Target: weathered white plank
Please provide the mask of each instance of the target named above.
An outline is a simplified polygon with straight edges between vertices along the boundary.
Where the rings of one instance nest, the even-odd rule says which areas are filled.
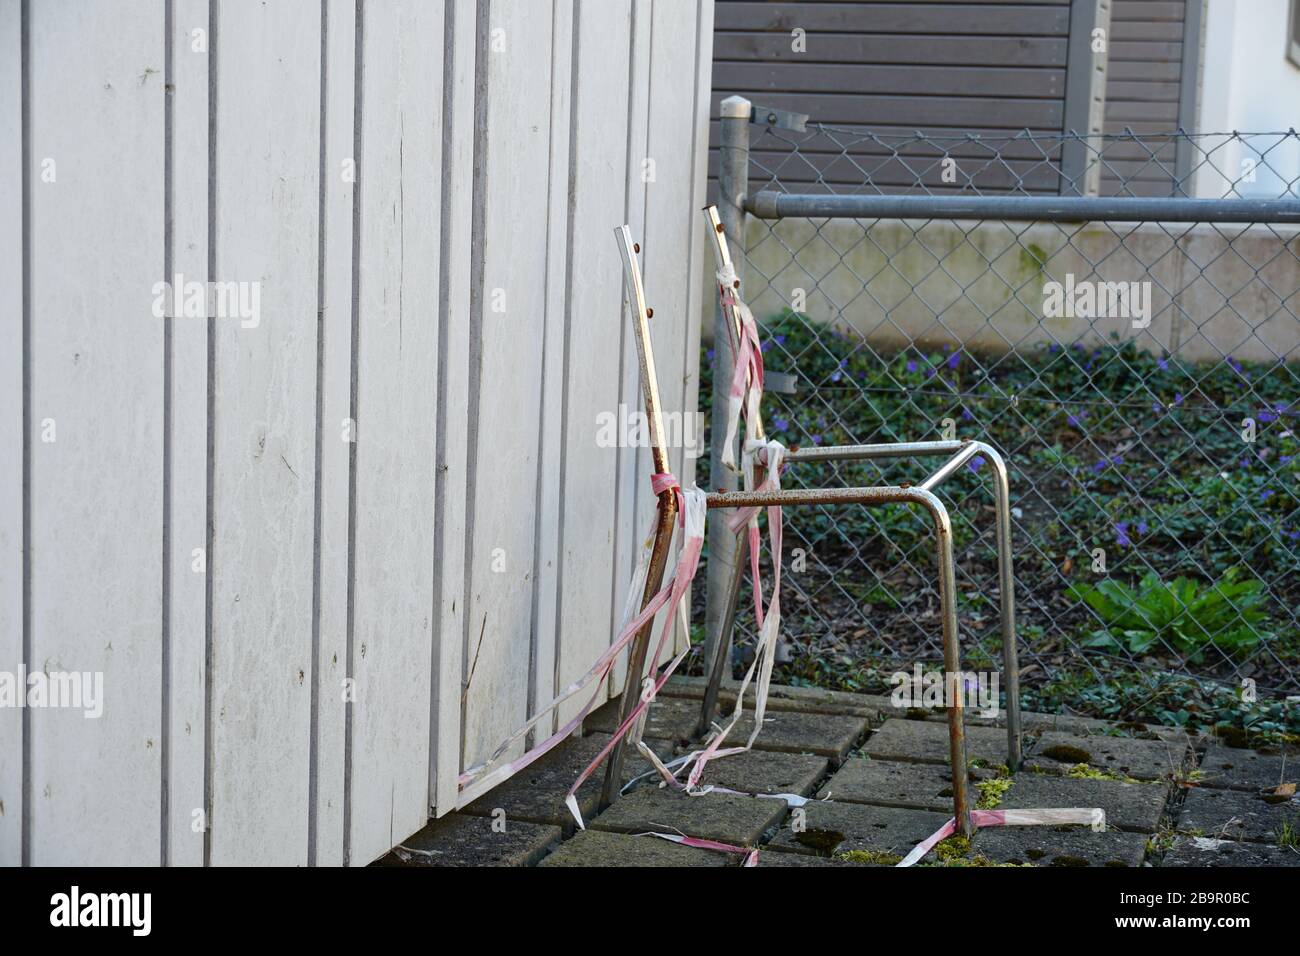
[[[356,683],[351,746],[349,862],[364,865],[422,827],[428,818],[429,713],[433,588],[435,428],[438,320],[443,10],[439,5],[372,1],[364,6],[360,178],[360,256],[356,352],[357,380],[356,498],[365,505],[356,511],[352,667]]]
[[[23,176],[21,100],[22,94],[22,62],[20,8],[18,3],[0,3],[0,179],[9,185],[0,194],[0,341],[7,343],[0,355],[0,595],[0,672],[18,674],[23,658],[23,487],[24,435],[23,418],[24,356],[27,348],[23,328],[23,226],[22,201],[26,185]],[[23,797],[22,788],[22,710],[0,707],[0,866],[16,866],[21,862]]]
[[[527,716],[534,561],[538,404],[541,397],[543,325],[547,235],[547,197],[552,23],[550,5],[517,0],[494,0],[489,7],[485,73],[487,98],[482,221],[483,225],[480,302],[478,399],[473,472],[473,551],[470,569],[468,688],[466,695],[464,761],[468,766],[491,753]]]
[[[166,739],[165,860],[170,865],[199,866],[203,864],[206,670],[206,615],[207,435],[207,325],[201,318],[171,320],[168,326],[167,436],[168,440],[166,559],[168,563],[165,694]],[[210,47],[207,43],[209,0],[175,0],[172,9],[170,43],[170,223],[167,273],[202,283],[207,280],[208,240],[208,91]]]
[[[465,620],[467,517],[466,513],[471,311],[471,281],[475,116],[476,11],[470,4],[448,4],[444,41],[444,88],[442,228],[437,433],[435,604],[436,624],[432,661],[429,797],[434,812],[441,816],[455,807],[461,752],[462,657],[466,630]]]
[[[163,321],[150,313],[163,262],[164,22],[162,3],[106,2],[86,5],[31,4],[30,17],[31,297],[31,661],[31,669],[102,674],[103,716],[88,720],[81,709],[28,709],[31,739],[31,863],[157,865],[160,859],[161,735],[161,604],[163,497]],[[101,821],[88,839],[87,821]]]
[[[616,623],[612,585],[616,523],[615,485],[619,452],[618,446],[598,444],[598,416],[618,416],[620,395],[622,268],[612,232],[624,217],[627,139],[628,70],[626,62],[608,51],[627,49],[630,36],[630,1],[579,5],[576,27],[578,42],[573,139],[572,235],[566,402],[560,618],[557,680],[562,688],[581,676],[608,646]],[[580,695],[560,706],[558,720],[568,721],[587,699]]]
[[[214,864],[304,863],[307,857],[313,554],[319,178],[320,21],[298,5],[221,2],[213,45],[217,73],[215,149],[216,237],[214,281],[260,282],[260,321],[247,329],[236,319],[215,319],[213,515],[212,579],[211,830],[210,861]]]
[[[652,5],[648,0],[633,0],[629,54],[631,83],[626,109],[629,125],[628,150],[625,177],[626,202],[623,219],[631,228],[633,236],[639,244],[644,236],[646,211],[646,185],[643,178],[644,162],[647,154],[650,88]],[[618,454],[617,505],[618,509],[614,571],[614,615],[617,622],[625,608],[631,573],[645,537],[654,528],[654,499],[649,487],[651,460],[648,449],[621,447]],[[620,310],[617,323],[622,342],[622,374],[620,400],[629,414],[645,409],[639,382],[635,342],[626,310]],[[619,663],[611,676],[609,691],[611,697],[621,693],[626,669],[626,655],[620,655]]]
[[[697,6],[693,2],[654,4],[652,29],[654,40],[649,82],[653,94],[649,100],[648,137],[643,168],[646,208],[642,259],[648,305],[655,311],[650,328],[669,443],[668,458],[672,472],[684,483],[684,400],[690,383],[687,374],[687,334],[691,286],[690,252],[692,236],[701,228],[692,187],[696,164],[692,149],[696,105],[694,80],[697,75]],[[658,663],[665,663],[685,642],[680,628],[674,625],[674,643],[668,643]],[[639,512],[654,512],[653,496],[643,480],[638,497]],[[668,615],[664,610],[656,619],[652,648],[657,644]],[[680,535],[674,536],[674,555],[680,550]],[[698,350],[698,338],[689,344],[690,351]]]
[[[697,14],[692,138],[690,152],[693,162],[691,173],[691,198],[687,212],[687,303],[682,341],[685,354],[682,411],[695,417],[699,399],[699,366],[703,302],[711,300],[713,292],[712,282],[705,279],[704,261],[707,254],[709,237],[702,223],[700,211],[706,204],[709,127],[709,109],[711,94],[711,59],[714,13],[713,0],[697,0]],[[698,420],[695,434],[696,454],[685,454],[680,477],[684,485],[695,484],[698,456],[705,453],[703,422]],[[691,622],[702,626],[703,620]],[[687,607],[691,606],[689,593]]]
[[[536,524],[537,528],[535,591],[532,639],[532,686],[528,717],[552,701],[556,691],[556,663],[558,651],[559,549],[561,513],[562,435],[566,364],[565,357],[569,227],[570,135],[570,110],[574,12],[572,0],[556,0],[553,6],[553,51],[550,82],[550,137],[548,167],[547,234],[542,392],[539,410]],[[536,739],[545,739],[556,725],[554,714],[549,721],[543,721],[533,732]]]
[[[353,206],[356,177],[354,150],[355,62],[355,1],[330,0],[324,8],[324,160],[322,168],[322,251],[320,342],[318,494],[317,612],[314,658],[313,766],[311,770],[313,861],[316,865],[342,865],[344,839],[345,687],[347,646],[350,468],[351,447],[356,431],[351,420]]]

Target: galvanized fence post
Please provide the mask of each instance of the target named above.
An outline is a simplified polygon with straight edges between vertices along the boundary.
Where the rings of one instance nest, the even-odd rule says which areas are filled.
[[[721,134],[717,205],[723,229],[730,240],[736,274],[743,281],[745,269],[744,242],[745,212],[742,205],[747,191],[749,159],[749,132],[752,104],[742,96],[730,96],[720,103]],[[706,633],[704,656],[706,673],[716,653],[729,653],[725,643],[729,636],[721,633],[723,620],[727,612],[727,595],[736,560],[736,536],[727,528],[725,514],[710,512],[707,530],[708,560],[705,625]],[[711,453],[710,486],[714,491],[737,490],[732,485],[733,476],[722,463],[729,393],[734,367],[734,358],[727,321],[720,304],[715,304],[713,381],[711,405]]]

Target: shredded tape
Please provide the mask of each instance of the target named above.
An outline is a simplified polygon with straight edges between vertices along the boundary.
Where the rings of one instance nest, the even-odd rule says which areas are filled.
[[[1105,813],[1099,808],[1037,809],[975,810],[970,813],[972,823],[977,828],[1003,826],[1019,826],[1081,824],[1090,824],[1099,831],[1105,831]],[[956,832],[956,821],[954,817],[937,831],[914,848],[897,866],[910,867],[919,861],[939,843]]]

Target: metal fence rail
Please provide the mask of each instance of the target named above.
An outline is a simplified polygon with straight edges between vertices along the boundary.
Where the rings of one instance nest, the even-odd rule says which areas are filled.
[[[1085,137],[1020,133],[1001,138],[894,136],[808,124],[803,130],[754,127],[724,106],[719,207],[742,258],[745,295],[761,325],[766,367],[791,376],[793,392],[766,395],[767,430],[790,446],[978,437],[1001,449],[1011,469],[1023,701],[1029,708],[1297,731],[1300,646],[1300,239],[1300,139],[1296,133]],[[853,687],[885,686],[893,670],[939,659],[936,608],[920,516],[899,510],[856,517],[805,512],[787,527],[786,678]],[[989,472],[976,457],[967,476],[948,489],[958,549],[961,629],[968,659],[996,668],[998,627],[995,530],[976,486]],[[791,471],[791,487],[896,483],[924,477],[903,462],[826,462]],[[709,601],[728,555],[711,528]],[[716,338],[706,363],[716,378],[729,376],[725,341]],[[1082,149],[1087,157],[1077,181],[1061,174],[1065,148]],[[1085,195],[1093,167],[1105,169],[1113,196]],[[1168,182],[1168,196],[1150,196],[1153,179]]]

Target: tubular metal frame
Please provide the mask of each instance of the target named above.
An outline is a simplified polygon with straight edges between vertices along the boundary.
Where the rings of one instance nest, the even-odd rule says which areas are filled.
[[[960,470],[961,466],[977,455],[985,456],[993,468],[1003,656],[1007,702],[1008,769],[1017,770],[1021,761],[1021,731],[1010,517],[1009,476],[1002,454],[986,443],[969,439],[801,448],[786,451],[787,462],[854,461],[896,458],[916,458],[948,454],[952,457],[917,487],[928,492]],[[729,655],[748,541],[743,528],[737,532],[736,559],[724,598],[724,611],[702,705],[698,733],[705,733],[710,725]],[[714,239],[715,259],[721,272],[733,265],[724,228],[713,204],[703,210]],[[732,309],[728,330],[740,341],[740,321]],[[945,601],[941,563],[941,602]],[[948,664],[945,649],[945,668],[951,673],[956,673]],[[741,282],[735,280],[737,294]]]
[[[951,522],[945,505],[926,487],[878,487],[816,490],[808,489],[767,492],[745,491],[707,494],[708,509],[836,504],[872,506],[900,502],[925,506],[934,524],[939,568],[944,660],[947,673],[958,674],[961,666],[956,610],[956,593]],[[649,318],[636,254],[640,248],[632,242],[630,230],[626,225],[615,230],[624,264],[625,282],[634,315],[634,327],[653,458],[657,472],[668,471],[659,395],[649,334]],[[954,814],[960,832],[968,836],[974,831],[969,811],[968,779],[961,694],[949,693],[947,704]],[[671,489],[660,493],[658,520],[642,604],[643,609],[659,588],[669,553],[676,510],[676,495]],[[647,622],[634,638],[629,653],[628,670],[619,709],[619,727],[630,717],[640,695],[632,690],[640,685],[644,672],[652,622]],[[609,756],[600,804],[607,807],[618,796],[628,743],[621,738]]]

